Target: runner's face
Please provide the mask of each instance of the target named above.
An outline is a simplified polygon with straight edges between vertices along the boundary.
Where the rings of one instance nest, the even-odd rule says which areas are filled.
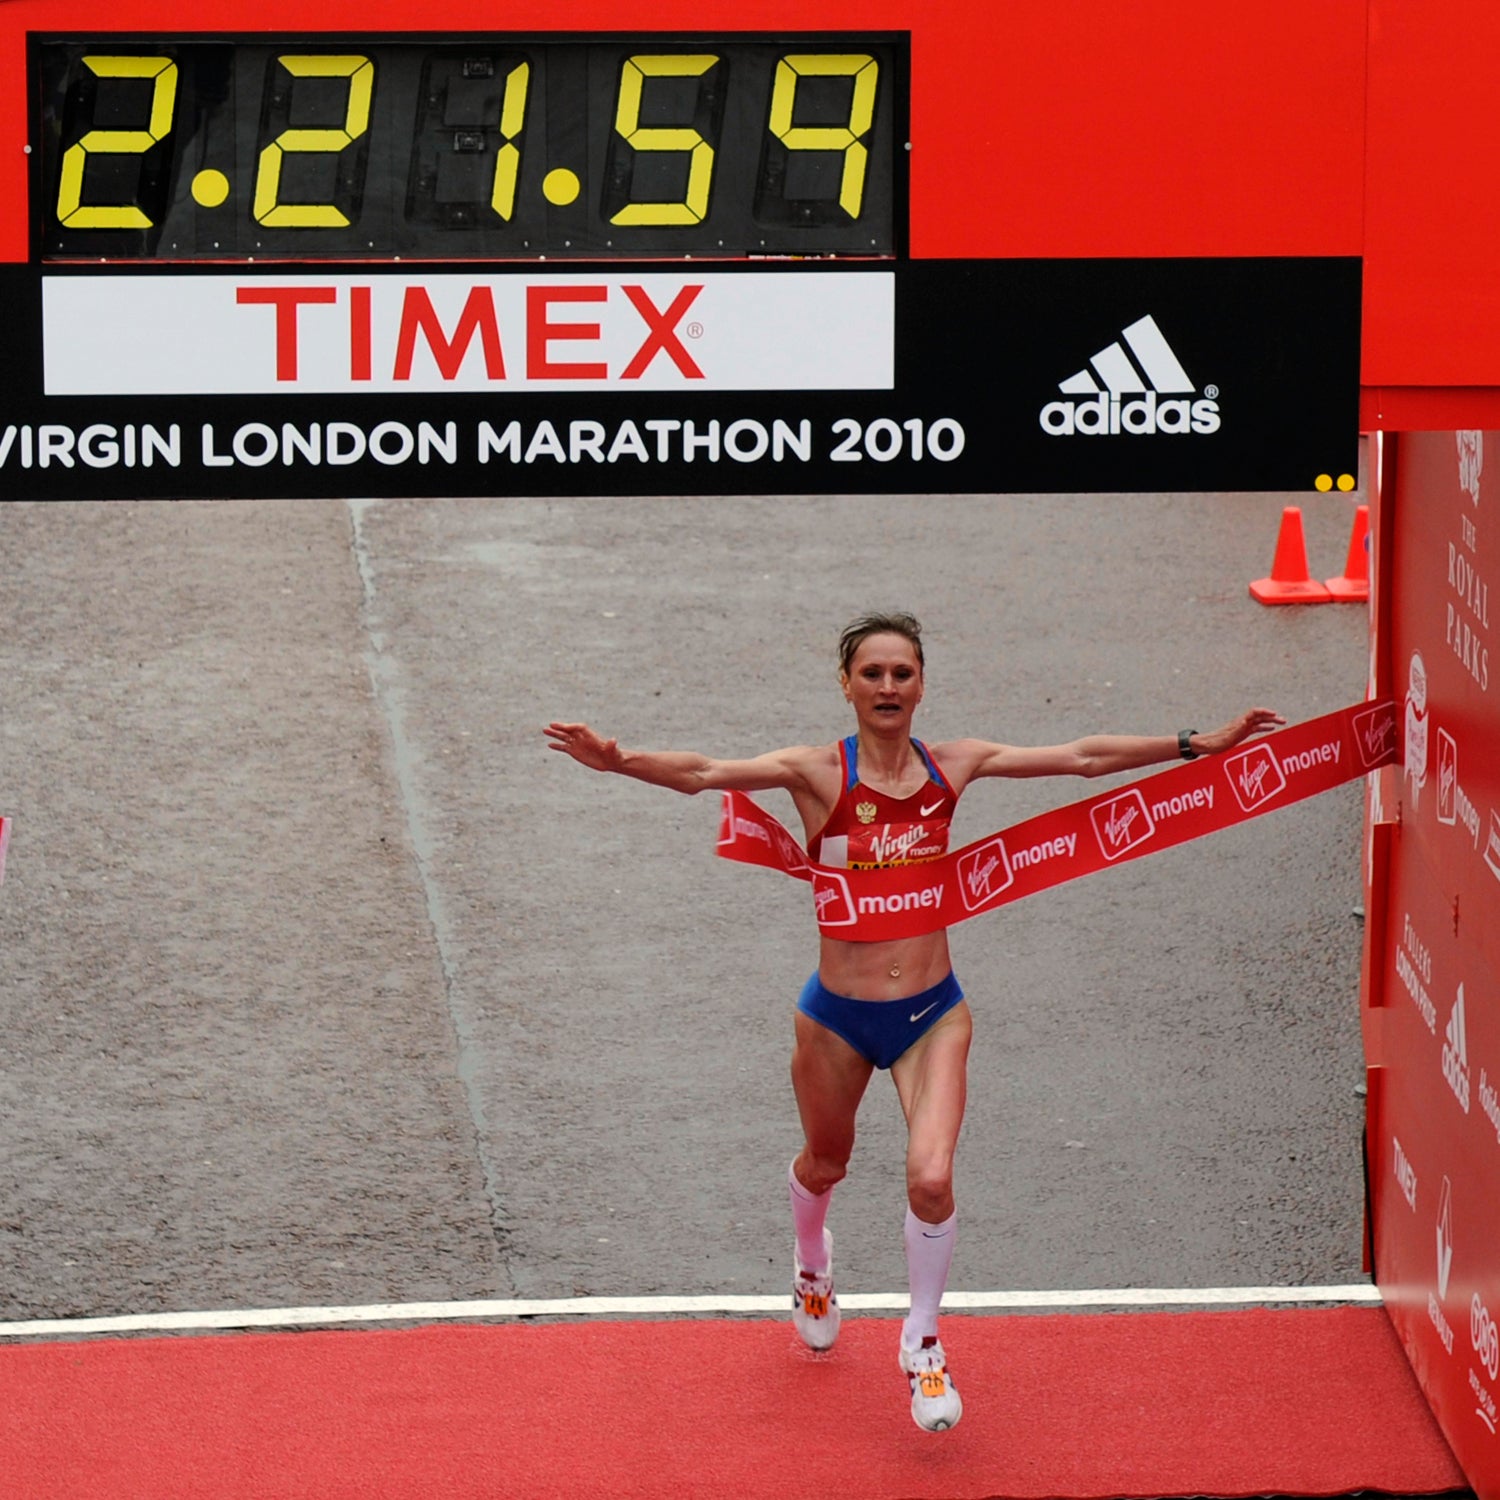
[[[922,670],[913,645],[904,636],[882,633],[865,638],[857,648],[852,659],[850,673],[840,675],[846,698],[854,707],[861,724],[884,729],[909,728],[911,716],[923,696]]]

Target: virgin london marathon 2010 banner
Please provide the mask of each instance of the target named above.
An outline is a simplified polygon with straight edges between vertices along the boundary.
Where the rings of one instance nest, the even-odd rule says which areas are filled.
[[[917,936],[936,931],[1073,879],[1215,832],[1341,785],[1398,759],[1395,703],[1385,700],[1351,706],[1248,742],[1229,752],[1200,758],[1084,800],[1039,815],[930,861],[870,869],[838,869],[814,863],[783,825],[742,792],[725,791],[717,848],[721,857],[775,869],[811,883],[819,931],[847,941],[869,942]]]

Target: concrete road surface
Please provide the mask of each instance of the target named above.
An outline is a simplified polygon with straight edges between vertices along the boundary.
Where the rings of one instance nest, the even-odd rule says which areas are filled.
[[[1359,606],[1264,609],[1245,590],[1269,568],[1285,495],[428,501],[0,506],[0,810],[16,820],[0,903],[0,1318],[588,1293],[782,1292],[790,1269],[785,1170],[799,1143],[787,1071],[793,1001],[816,952],[803,885],[713,858],[718,805],[592,774],[542,747],[544,722],[579,717],[630,744],[738,755],[847,733],[833,650],[844,620],[867,607],[910,607],[926,624],[930,673],[918,733],[1042,743],[1097,730],[1210,729],[1254,702],[1301,720],[1360,699],[1366,680],[1366,616]],[[1360,1279],[1362,1071],[1358,1021],[1360,784],[974,920],[952,939],[978,1026],[958,1176],[960,1231],[954,1289],[1330,1284]],[[877,1074],[833,1218],[845,1291],[904,1291],[902,1121],[889,1080]],[[1099,782],[982,783],[964,799],[960,842],[1100,789]],[[1355,494],[1302,500],[1316,574],[1342,572]]]

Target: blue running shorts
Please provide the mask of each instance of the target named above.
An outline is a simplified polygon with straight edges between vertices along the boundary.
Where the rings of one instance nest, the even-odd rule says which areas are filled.
[[[815,971],[802,990],[796,1008],[836,1034],[879,1069],[888,1069],[904,1052],[950,1010],[964,999],[963,991],[951,971],[939,984],[902,1000],[870,1001],[841,996],[827,989]]]

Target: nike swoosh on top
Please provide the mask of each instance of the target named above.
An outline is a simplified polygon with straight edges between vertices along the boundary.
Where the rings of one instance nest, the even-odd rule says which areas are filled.
[[[941,799],[936,803],[933,804],[929,807],[924,805],[920,810],[920,816],[924,818],[932,816],[942,805]]]
[[[921,1011],[910,1015],[909,1019],[911,1023],[915,1023],[924,1016],[940,1002],[934,1002]]]

